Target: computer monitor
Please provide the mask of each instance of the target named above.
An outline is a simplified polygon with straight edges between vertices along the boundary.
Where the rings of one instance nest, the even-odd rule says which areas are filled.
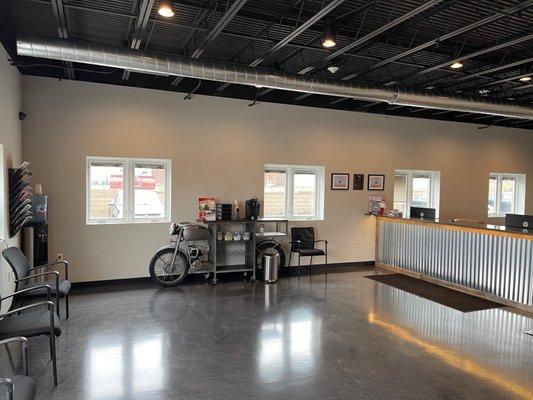
[[[510,214],[506,214],[505,221],[505,226],[526,229],[533,229],[533,215],[526,215]]]
[[[418,218],[423,219],[434,220],[436,217],[436,210],[433,208],[411,207],[410,210],[410,217],[413,218]]]

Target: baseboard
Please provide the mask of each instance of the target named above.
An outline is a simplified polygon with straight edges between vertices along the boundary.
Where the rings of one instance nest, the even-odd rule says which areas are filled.
[[[72,288],[81,288],[105,286],[140,283],[149,282],[151,281],[150,277],[138,277],[136,278],[115,279],[107,280],[90,281],[76,282],[72,283]],[[372,267],[376,264],[374,261],[360,261],[354,262],[331,263],[327,265],[328,268],[347,268],[351,267],[355,268],[368,267]],[[327,264],[313,264],[311,269],[320,269],[326,267]],[[300,268],[306,268],[309,266],[306,264],[302,264]],[[289,268],[296,270],[296,266],[293,265]]]
[[[72,288],[80,288],[100,286],[105,286],[121,284],[141,283],[146,282],[150,282],[152,278],[148,277],[139,277],[137,278],[113,279],[109,280],[87,281],[80,282],[76,282],[72,283]]]

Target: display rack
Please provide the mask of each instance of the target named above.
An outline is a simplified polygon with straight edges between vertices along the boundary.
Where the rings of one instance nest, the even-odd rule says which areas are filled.
[[[253,282],[256,278],[255,269],[255,220],[222,220],[218,221],[204,221],[211,233],[210,260],[213,266],[213,284],[216,284],[218,279],[217,275],[225,273],[243,273],[246,277],[249,273]],[[218,231],[224,233],[228,232],[238,232],[242,235],[245,231],[250,232],[250,240],[217,240]]]
[[[32,217],[32,192],[30,184],[32,173],[28,162],[23,162],[17,169],[9,168],[9,225],[10,237],[15,236],[27,222],[31,221]]]
[[[209,260],[212,264],[213,284],[216,284],[218,279],[217,275],[227,273],[242,273],[246,276],[250,276],[251,281],[256,281],[256,240],[259,238],[271,238],[275,236],[285,236],[287,233],[288,220],[261,219],[259,220],[232,220],[200,221],[207,226],[210,231],[211,237]],[[217,233],[222,232],[224,237],[226,232],[238,232],[242,235],[245,231],[250,232],[250,240],[217,240]],[[265,231],[263,235],[258,234],[258,228],[260,224],[268,224],[270,223],[275,224],[275,231],[269,232]],[[282,223],[285,223],[285,232],[279,230]]]

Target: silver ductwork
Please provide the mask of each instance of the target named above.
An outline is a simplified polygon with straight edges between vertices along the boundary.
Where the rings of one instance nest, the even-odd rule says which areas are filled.
[[[508,102],[497,102],[474,97],[457,97],[376,86],[362,83],[318,78],[248,67],[229,63],[219,63],[175,55],[110,46],[97,43],[66,39],[21,35],[17,40],[17,51],[19,55],[119,68],[148,74],[178,76],[229,83],[331,96],[350,98],[368,101],[380,101],[395,105],[484,114],[519,119],[533,120],[533,108]]]

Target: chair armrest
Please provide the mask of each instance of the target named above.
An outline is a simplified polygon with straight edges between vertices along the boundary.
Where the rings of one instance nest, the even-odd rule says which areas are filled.
[[[327,254],[328,242],[327,240],[315,240],[315,244],[321,242],[323,242],[325,246],[325,250]]]
[[[2,314],[0,314],[0,318],[3,318],[12,314],[22,311],[40,306],[47,305],[50,311],[53,312],[54,304],[52,301],[44,301],[42,302],[34,303],[29,305],[12,310],[9,311]]]
[[[43,287],[47,288],[47,301],[51,301],[51,287],[48,285],[38,285],[40,286],[29,287],[31,288],[22,289],[4,297],[0,297],[0,302],[8,298],[13,297],[19,294],[32,291],[38,289],[43,288]]]
[[[7,399],[9,400],[13,400],[13,390],[14,386],[12,381],[11,379],[6,377],[7,378],[0,378],[0,385],[6,385],[7,387]]]
[[[26,281],[33,278],[41,276],[55,275],[56,291],[57,295],[59,295],[59,272],[55,271],[48,271],[50,272],[41,273],[28,276],[14,281],[16,283],[23,281]]]
[[[29,270],[30,272],[39,270],[45,268],[46,268],[47,271],[50,267],[57,265],[63,265],[63,266],[65,270],[65,279],[69,280],[68,279],[69,264],[68,262],[63,260],[64,261],[58,261],[30,268]]]
[[[22,347],[22,352],[23,366],[24,374],[29,377],[29,373],[28,350],[28,339],[22,336],[18,336],[20,337],[14,337],[3,340],[0,341],[0,345],[6,345],[13,342],[20,342]],[[0,379],[0,384],[2,383]]]

